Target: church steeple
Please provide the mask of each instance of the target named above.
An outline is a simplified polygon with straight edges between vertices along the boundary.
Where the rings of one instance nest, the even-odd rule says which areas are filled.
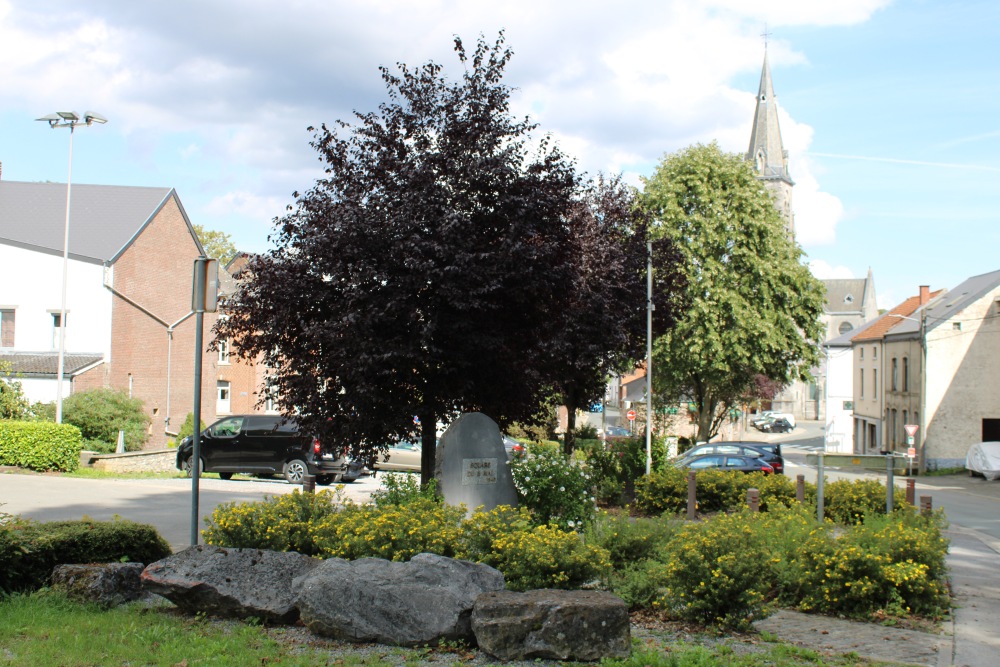
[[[794,235],[794,225],[791,208],[791,189],[794,184],[788,172],[788,152],[783,148],[778,118],[778,111],[765,47],[765,53],[749,147],[746,157],[753,165],[760,179],[765,182],[775,198],[777,207],[784,217],[790,233]]]

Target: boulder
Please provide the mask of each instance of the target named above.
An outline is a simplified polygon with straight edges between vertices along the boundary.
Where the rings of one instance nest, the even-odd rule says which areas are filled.
[[[145,566],[141,563],[123,563],[117,562],[96,564],[64,564],[55,566],[52,576],[52,588],[66,592],[68,596],[79,600],[97,603],[98,605],[109,608],[140,599],[145,595],[139,578]]]
[[[506,591],[487,593],[477,598],[472,617],[472,628],[480,649],[501,660],[509,661],[534,659],[596,661],[605,658],[627,658],[630,653],[630,631],[628,609],[624,601],[610,593],[602,591],[531,590],[523,593]]]
[[[262,620],[286,623],[294,622],[298,617],[292,587],[293,580],[307,573],[319,564],[319,560],[294,552],[280,552],[252,549],[234,549],[197,545],[149,565],[143,572],[141,578],[145,589],[169,599],[182,609],[191,613],[202,612],[213,615],[244,618],[255,617]]]
[[[476,598],[484,592],[503,590],[503,574],[489,566],[425,553],[419,554],[408,562],[395,562],[379,559],[363,559],[352,561],[337,559],[326,560],[294,583],[303,624],[316,634],[353,642],[373,642],[401,646],[435,645],[442,640],[462,640],[472,643],[471,614]]]

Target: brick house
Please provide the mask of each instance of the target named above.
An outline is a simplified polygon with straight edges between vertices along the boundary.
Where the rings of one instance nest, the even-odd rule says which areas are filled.
[[[177,194],[172,188],[73,184],[69,229],[69,254],[63,395],[99,386],[120,389],[142,400],[151,419],[149,447],[162,447],[193,409],[195,319],[191,310],[193,260],[204,251]],[[6,278],[0,283],[1,361],[8,362],[19,375],[29,401],[55,401],[61,302],[63,237],[67,188],[65,184],[0,181],[0,262]],[[207,423],[215,418],[216,399],[210,387],[202,392],[202,417]],[[203,376],[211,381],[217,374],[217,353],[203,352]],[[216,318],[211,312],[204,317],[206,333]]]

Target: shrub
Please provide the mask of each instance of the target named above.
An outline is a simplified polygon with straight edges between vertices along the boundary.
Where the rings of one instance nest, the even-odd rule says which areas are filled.
[[[613,568],[607,577],[606,585],[609,590],[623,600],[631,610],[655,608],[665,586],[667,569],[666,565],[658,561],[646,559],[629,563],[620,568]]]
[[[143,448],[149,437],[147,430],[151,421],[140,399],[130,398],[126,392],[107,388],[100,388],[72,394],[63,401],[63,421],[78,427],[84,439],[96,442],[97,451],[111,452],[115,450],[119,430],[125,431],[125,447],[127,451],[137,451]]]
[[[840,524],[860,524],[868,514],[885,514],[887,487],[876,479],[862,479],[860,480],[839,480],[827,483],[824,488],[824,516]],[[905,502],[905,492],[897,487],[894,494],[894,508],[910,507]]]
[[[454,557],[459,542],[460,524],[465,515],[465,507],[445,506],[436,499],[421,497],[404,504],[366,505],[347,504],[341,510],[323,518],[312,527],[313,539],[323,558],[336,557],[350,560],[369,557],[398,561],[408,560],[418,553],[433,553],[450,557]]]
[[[744,511],[731,515],[719,515],[710,521],[688,524],[681,528],[668,546],[663,577],[665,591],[656,602],[657,606],[669,615],[682,620],[739,629],[748,627],[751,620],[762,612],[771,585],[767,572],[770,556],[765,535],[757,526],[762,514]]]
[[[635,491],[635,484],[645,473],[647,459],[645,440],[641,438],[624,438],[609,441],[606,447],[596,447],[588,453],[588,461],[592,474],[596,497],[603,502],[614,504],[624,504],[630,502]],[[655,439],[651,442],[652,470],[660,470],[666,459],[666,451],[663,439]]]
[[[31,522],[16,522],[0,527],[0,593],[31,591],[47,585],[54,567],[60,564],[114,562],[128,561],[148,564],[170,555],[171,549],[153,526],[119,519],[111,521],[66,521],[41,523]]]
[[[710,469],[696,472],[696,495],[698,510],[703,513],[734,510],[746,507],[748,489],[755,488],[759,490],[760,509],[765,512],[777,505],[787,506],[796,503],[795,482],[785,476],[759,473],[742,473]],[[657,515],[667,512],[676,514],[687,510],[687,470],[667,468],[636,481],[636,508],[646,515]],[[814,504],[816,495],[814,485],[806,484],[806,501]]]
[[[584,543],[579,534],[550,525],[498,535],[493,542],[493,549],[481,561],[503,572],[507,589],[518,591],[547,588],[573,589],[606,575],[610,567],[607,552],[598,546]]]
[[[869,515],[863,523],[851,527],[839,537],[827,532],[818,534],[802,546],[801,557],[805,563],[799,606],[805,610],[863,618],[879,613],[894,616],[917,614],[938,617],[947,611],[947,599],[944,579],[947,542],[940,534],[940,515],[928,519],[910,511],[887,516]]]
[[[41,422],[0,421],[0,465],[10,465],[38,471],[58,471],[71,472],[77,469],[83,444],[79,429],[72,425]]]
[[[194,432],[194,416],[193,412],[188,412],[185,419],[177,433],[176,442],[180,443],[185,437],[192,436]],[[200,432],[206,428],[206,424],[202,420],[199,432]]]
[[[234,502],[224,503],[216,507],[201,534],[207,544],[237,548],[255,548],[279,551],[294,551],[311,556],[319,555],[321,550],[314,540],[313,525],[331,515],[338,514],[334,503],[339,499],[337,495],[326,490],[315,493],[303,493],[296,488],[292,493],[270,497],[255,503]]]
[[[22,386],[16,375],[12,372],[10,363],[0,361],[0,419],[9,420],[16,420],[25,419],[29,413],[29,402],[24,394]]]
[[[478,511],[463,521],[460,528],[459,545],[456,551],[458,557],[480,563],[496,550],[495,544],[498,539],[511,533],[531,530],[534,520],[529,509],[522,507],[515,508],[503,504],[489,511]]]
[[[383,473],[382,487],[371,494],[371,499],[378,508],[393,505],[403,505],[415,500],[423,498],[441,502],[437,490],[437,479],[431,479],[426,487],[421,488],[419,475],[404,473]]]
[[[569,460],[558,449],[536,448],[529,449],[531,455],[515,459],[511,464],[511,471],[521,504],[530,509],[539,524],[552,524],[571,529],[581,528],[593,519],[595,512],[595,501],[591,493],[589,476],[584,467]]]
[[[639,518],[633,519],[627,515],[611,516],[603,513],[588,528],[585,535],[587,543],[596,544],[608,551],[611,564],[616,570],[642,560],[660,558],[666,546],[683,524],[680,520],[665,518]]]

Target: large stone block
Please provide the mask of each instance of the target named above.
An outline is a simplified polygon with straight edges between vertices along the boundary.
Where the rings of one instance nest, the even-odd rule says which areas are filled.
[[[230,549],[202,545],[192,547],[149,565],[142,573],[142,583],[145,589],[167,598],[186,611],[241,618],[256,617],[263,620],[289,623],[298,619],[298,611],[294,605],[293,580],[307,573],[318,565],[320,561],[295,552],[278,552],[253,549]]]
[[[55,566],[52,576],[52,588],[66,592],[70,597],[80,600],[93,602],[105,607],[113,607],[142,598],[144,594],[140,579],[144,567],[143,563],[103,563],[99,564],[64,564]]]
[[[472,627],[480,649],[502,660],[552,659],[561,660],[596,661],[605,658],[626,658],[630,652],[630,631],[628,609],[624,601],[610,593],[601,591],[533,590],[521,593],[506,591],[487,593],[477,598],[472,617]]]
[[[362,559],[355,561],[332,559],[325,561],[295,583],[301,619],[310,630],[317,634],[354,642],[373,642],[402,646],[434,645],[443,640],[473,641],[471,614],[476,598],[484,592],[502,590],[504,586],[503,574],[489,566],[430,554],[419,554],[408,562],[395,562],[379,559]]]
[[[445,502],[451,505],[465,504],[470,514],[480,505],[488,512],[499,505],[517,506],[518,502],[517,492],[509,466],[501,432],[494,421],[482,413],[468,413],[461,416],[449,426],[443,435],[436,451],[436,477]]]

